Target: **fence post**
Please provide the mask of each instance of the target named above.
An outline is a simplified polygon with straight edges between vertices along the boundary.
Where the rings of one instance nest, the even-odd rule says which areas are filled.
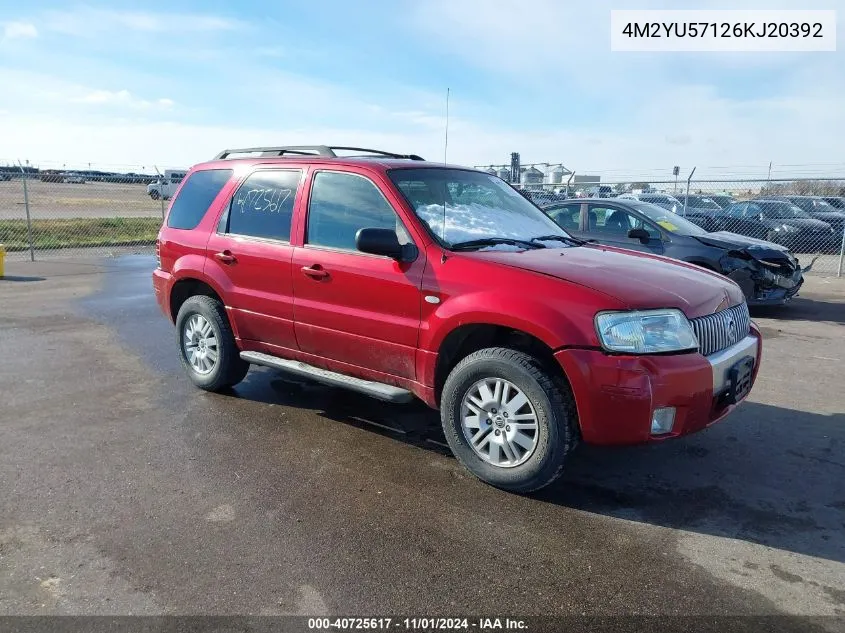
[[[685,195],[683,211],[683,217],[686,217],[687,202],[688,200],[691,180],[694,174],[696,167],[693,168],[687,180],[686,195]]]
[[[26,172],[19,160],[19,165],[22,176],[24,200],[27,224],[27,229],[28,239],[31,261],[35,262],[34,251],[34,247],[32,233],[30,209],[28,196],[27,177]]]
[[[158,178],[160,185],[160,196],[161,210],[162,220],[164,220],[166,211],[165,207],[164,190],[164,177],[159,170],[157,166],[154,165],[154,168],[159,178]]]
[[[841,245],[840,250],[840,254],[838,266],[837,277],[842,277],[843,269],[843,260],[845,260],[845,227],[843,227],[843,233]]]

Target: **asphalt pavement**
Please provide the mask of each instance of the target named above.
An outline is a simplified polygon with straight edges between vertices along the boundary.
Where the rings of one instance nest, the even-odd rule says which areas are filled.
[[[726,420],[697,435],[652,446],[609,449],[583,447],[555,486],[528,497],[507,494],[475,481],[449,456],[436,413],[419,403],[395,406],[254,367],[243,384],[224,394],[207,394],[192,387],[179,366],[172,325],[159,313],[150,288],[151,256],[9,264],[0,297],[0,614],[281,614],[668,615],[779,614],[844,616],[845,608],[845,280],[813,278],[791,306],[754,315],[764,332],[764,364],[750,399]],[[820,625],[834,631],[843,621],[830,619]]]

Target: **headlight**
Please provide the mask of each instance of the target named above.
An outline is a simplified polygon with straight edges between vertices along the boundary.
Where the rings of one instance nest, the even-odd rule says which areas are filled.
[[[599,313],[595,319],[597,333],[602,346],[609,351],[636,354],[644,354],[693,350],[698,348],[698,342],[689,322],[681,311],[674,309],[622,312],[609,312]]]
[[[794,226],[785,224],[774,229],[784,233],[795,233],[800,231],[800,229]]]

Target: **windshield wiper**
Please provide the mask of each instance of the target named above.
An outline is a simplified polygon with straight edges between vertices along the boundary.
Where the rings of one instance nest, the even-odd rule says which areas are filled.
[[[583,240],[569,236],[557,235],[542,235],[544,236],[533,237],[530,241],[534,243],[542,241],[559,241],[576,245],[581,245],[593,240]]]
[[[524,240],[513,238],[489,237],[455,243],[450,246],[451,250],[469,250],[500,244],[505,244],[517,246],[523,246],[529,249],[545,248],[545,246],[529,240]]]

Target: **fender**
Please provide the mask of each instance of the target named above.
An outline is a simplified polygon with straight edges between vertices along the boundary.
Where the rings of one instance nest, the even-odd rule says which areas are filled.
[[[584,319],[587,323],[577,324],[552,302],[532,298],[516,293],[503,294],[501,287],[462,295],[446,300],[421,324],[419,348],[436,353],[448,333],[459,327],[471,324],[482,324],[502,326],[525,332],[537,338],[553,350],[568,346],[599,346],[592,323],[592,313]],[[520,306],[516,311],[513,306]]]

